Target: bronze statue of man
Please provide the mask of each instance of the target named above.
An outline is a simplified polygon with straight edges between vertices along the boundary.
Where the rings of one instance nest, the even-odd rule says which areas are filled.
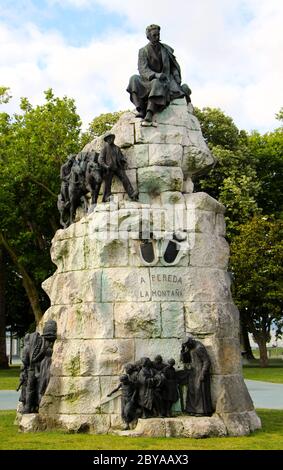
[[[173,53],[174,51],[171,47],[160,42],[160,26],[152,24],[146,28],[146,35],[149,41],[147,45],[139,50],[138,64],[138,68],[140,75],[133,75],[130,79],[127,90],[130,94],[130,98],[137,110],[137,117],[144,118],[145,121],[152,122],[152,117],[154,113],[159,112],[166,108],[172,100],[186,96],[188,92],[189,88],[183,89],[181,83],[181,72],[180,67]]]
[[[118,146],[114,144],[115,134],[110,132],[105,135],[104,139],[105,143],[102,149],[98,158],[98,162],[100,166],[104,172],[104,185],[105,183],[102,202],[108,202],[110,198],[111,194],[111,188],[113,176],[115,175],[119,178],[122,183],[125,190],[129,196],[133,200],[137,200],[138,196],[138,191],[133,188],[131,183],[127,175],[125,170],[127,163],[126,157],[123,154],[121,150]]]

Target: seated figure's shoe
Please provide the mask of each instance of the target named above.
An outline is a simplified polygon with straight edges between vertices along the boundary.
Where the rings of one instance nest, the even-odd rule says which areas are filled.
[[[145,117],[146,113],[146,112],[145,108],[141,107],[137,107],[136,110],[136,112],[135,117],[140,118],[144,119],[143,118]]]
[[[148,110],[145,116],[144,121],[149,122],[150,122],[151,124],[153,115],[152,111]]]

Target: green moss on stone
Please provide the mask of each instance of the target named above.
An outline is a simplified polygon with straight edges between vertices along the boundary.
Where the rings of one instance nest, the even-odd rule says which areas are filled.
[[[70,362],[67,368],[69,372],[72,377],[79,376],[80,374],[80,356],[78,355],[74,357],[73,357]]]

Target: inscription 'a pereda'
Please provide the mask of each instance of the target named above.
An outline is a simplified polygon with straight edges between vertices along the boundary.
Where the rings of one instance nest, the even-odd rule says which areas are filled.
[[[151,276],[152,282],[170,282],[180,284],[182,284],[182,278],[175,275],[163,274],[152,274]]]

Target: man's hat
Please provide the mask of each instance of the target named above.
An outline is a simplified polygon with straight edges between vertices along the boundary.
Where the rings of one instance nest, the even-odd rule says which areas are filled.
[[[107,141],[110,137],[114,137],[115,139],[115,134],[111,133],[112,132],[107,132],[104,137],[104,139],[103,137],[104,141]]]

